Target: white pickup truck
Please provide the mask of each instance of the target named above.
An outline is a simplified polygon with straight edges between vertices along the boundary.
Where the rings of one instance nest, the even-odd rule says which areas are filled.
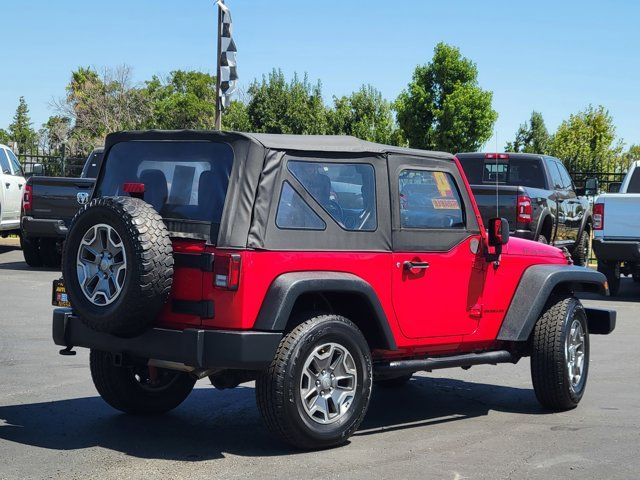
[[[19,233],[20,227],[20,218],[23,189],[26,182],[22,169],[18,160],[14,153],[7,146],[0,144],[0,236],[5,237],[10,234],[15,234]]]
[[[596,198],[593,208],[593,229],[594,233],[593,248],[598,260],[598,270],[606,275],[611,295],[615,295],[619,292],[621,274],[632,275],[635,282],[640,282],[640,161],[635,161],[631,166],[622,183],[619,192],[602,194]]]

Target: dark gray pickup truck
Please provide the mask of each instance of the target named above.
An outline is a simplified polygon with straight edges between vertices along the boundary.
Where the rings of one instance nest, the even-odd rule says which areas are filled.
[[[486,223],[489,218],[499,216],[507,219],[511,228],[511,235],[561,247],[565,247],[570,251],[575,264],[584,265],[588,262],[589,241],[592,224],[592,214],[589,202],[582,191],[577,191],[569,174],[561,161],[553,157],[534,154],[512,153],[459,153],[457,157],[466,175],[476,199],[480,213]]]
[[[28,265],[34,267],[44,266],[51,267],[60,267],[62,244],[66,236],[69,223],[81,205],[85,204],[89,199],[102,161],[103,149],[98,147],[92,151],[85,163],[80,178],[62,177],[52,177],[33,175],[27,181],[22,205],[21,226],[21,244],[25,260]]]

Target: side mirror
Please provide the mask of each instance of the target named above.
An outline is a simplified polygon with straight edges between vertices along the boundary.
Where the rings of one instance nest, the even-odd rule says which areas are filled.
[[[37,163],[33,165],[32,170],[32,175],[44,175],[44,165],[39,163]]]
[[[587,178],[585,182],[585,191],[584,195],[589,196],[594,196],[598,194],[599,187],[599,183],[597,178]]]
[[[620,190],[621,186],[621,182],[610,182],[608,186],[608,193],[618,193]]]
[[[500,247],[507,244],[509,240],[509,224],[507,219],[503,218],[491,218],[489,221],[489,227],[488,238],[489,246],[496,247]]]

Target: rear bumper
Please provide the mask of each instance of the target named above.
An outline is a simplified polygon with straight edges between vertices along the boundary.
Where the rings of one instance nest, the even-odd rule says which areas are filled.
[[[606,309],[590,308],[585,308],[585,312],[587,317],[587,321],[588,329],[590,334],[599,334],[606,335],[611,333],[615,329],[616,323],[616,311]]]
[[[197,368],[215,368],[257,370],[267,367],[272,360],[282,336],[280,332],[237,331],[194,329],[176,330],[160,328],[152,328],[138,336],[130,338],[122,338],[92,330],[83,323],[80,318],[73,315],[71,309],[59,308],[53,312],[53,339],[55,344],[66,347],[83,347],[142,358],[176,362]]]
[[[606,240],[595,238],[592,243],[592,247],[598,260],[609,261],[625,261],[640,262],[640,241]]]
[[[28,237],[47,237],[62,238],[66,237],[68,230],[63,220],[51,219],[39,219],[28,216],[23,216],[21,220],[21,231]]]

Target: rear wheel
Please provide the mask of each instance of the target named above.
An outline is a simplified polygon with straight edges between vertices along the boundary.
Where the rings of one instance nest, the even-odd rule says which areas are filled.
[[[369,349],[365,338],[356,326],[346,318],[335,315],[321,315],[306,321],[284,336],[269,368],[260,375],[256,383],[256,392],[258,407],[269,430],[284,441],[298,448],[307,449],[326,448],[343,444],[359,426],[367,410],[371,393],[372,377],[372,365]]]
[[[598,271],[602,273],[606,276],[610,295],[615,296],[619,293],[621,273],[620,272],[620,264],[617,262],[610,262],[598,261]]]
[[[61,265],[61,261],[62,255],[59,246],[58,241],[54,239],[48,238],[41,238],[40,241],[40,255],[44,266],[54,268],[59,268]]]
[[[39,238],[28,238],[22,235],[20,237],[20,243],[23,254],[25,261],[29,266],[34,268],[43,266],[43,261],[40,254],[39,243]]]
[[[114,408],[127,413],[152,415],[164,413],[175,408],[185,400],[192,390],[196,380],[187,373],[153,367],[141,366],[124,367],[114,365],[110,353],[91,349],[90,356],[90,365],[91,375],[95,386],[102,398]]]
[[[579,266],[583,266],[587,265],[589,258],[589,230],[584,229],[581,233],[575,246],[572,252],[572,258],[575,265]]]
[[[585,312],[579,300],[572,296],[553,296],[549,300],[542,315],[536,323],[532,337],[531,374],[535,393],[538,400],[544,407],[553,410],[568,410],[576,407],[584,394],[587,380],[589,361],[589,339]]]

